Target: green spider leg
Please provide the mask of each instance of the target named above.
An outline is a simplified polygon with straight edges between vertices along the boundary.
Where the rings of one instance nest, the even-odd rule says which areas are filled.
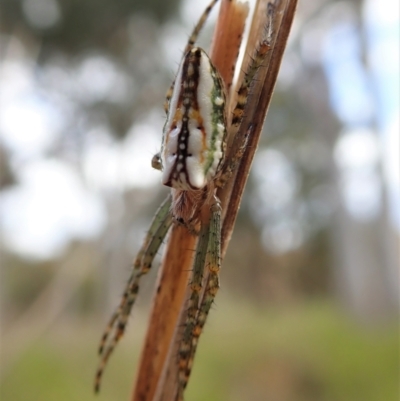
[[[190,359],[192,342],[192,333],[196,325],[198,311],[202,286],[204,268],[206,261],[206,257],[209,239],[209,224],[202,224],[199,235],[196,250],[195,258],[193,266],[192,278],[190,284],[191,293],[188,303],[187,315],[181,344],[179,350],[179,371],[178,375],[179,387],[183,392],[187,382],[186,372],[186,368]]]
[[[169,230],[173,220],[170,211],[172,200],[170,195],[162,204],[155,215],[142,246],[133,264],[133,269],[118,307],[112,316],[102,336],[98,351],[101,358],[95,379],[95,392],[99,391],[102,377],[104,370],[109,358],[115,347],[123,335],[130,315],[131,310],[135,302],[139,289],[139,284],[140,278],[150,270],[153,260]]]
[[[233,111],[229,130],[234,136],[230,153],[233,156],[227,158],[222,168],[219,176],[216,180],[216,187],[223,187],[231,177],[243,156],[252,127],[251,125],[246,128],[246,134],[241,136],[244,129],[241,129],[241,124],[243,120],[245,108],[248,102],[250,90],[254,79],[259,69],[262,65],[271,47],[272,37],[272,21],[274,10],[274,6],[270,3],[267,10],[269,20],[264,33],[264,37],[259,43],[252,57],[239,89],[237,97],[237,101]]]
[[[209,311],[219,287],[219,279],[218,275],[221,263],[221,207],[218,199],[215,196],[214,201],[211,207],[209,220],[206,224],[202,224],[197,246],[192,279],[190,286],[192,291],[189,300],[189,304],[182,342],[180,346],[179,353],[178,390],[176,399],[179,401],[183,400],[183,393],[186,387],[190,375],[199,337],[201,333]],[[201,300],[204,271],[205,267],[209,269],[209,274],[203,295]]]

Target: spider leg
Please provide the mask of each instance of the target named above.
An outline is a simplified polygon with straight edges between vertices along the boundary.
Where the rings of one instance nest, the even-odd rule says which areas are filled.
[[[219,0],[212,0],[200,17],[191,34],[184,50],[183,53],[184,56],[192,49],[196,41],[198,36],[204,25],[210,13],[215,5]],[[166,113],[168,113],[169,105],[170,100],[172,95],[175,82],[174,80],[166,95],[166,99],[164,103],[164,109]]]
[[[265,29],[264,37],[258,45],[252,57],[239,89],[237,97],[237,102],[232,113],[232,117],[230,131],[234,133],[234,138],[232,142],[232,147],[230,151],[231,157],[227,158],[226,162],[222,168],[220,177],[216,181],[217,187],[223,187],[232,175],[243,155],[245,150],[249,135],[252,129],[252,125],[247,126],[246,134],[241,137],[243,130],[239,129],[243,120],[245,108],[247,104],[252,82],[255,76],[265,59],[268,52],[271,48],[272,34],[272,19],[274,11],[273,5],[269,3],[267,10],[269,17],[269,21]]]
[[[221,170],[220,176],[215,180],[215,186],[222,188],[226,183],[232,176],[235,170],[242,158],[247,145],[248,139],[251,133],[253,126],[250,124],[245,134],[238,143],[234,142],[232,146],[233,154],[229,161],[227,161]]]
[[[100,344],[98,352],[101,356],[108,338],[113,328],[114,323],[120,314],[130,295],[131,284],[140,273],[142,268],[142,260],[144,255],[147,251],[150,243],[157,232],[160,226],[165,220],[169,212],[171,205],[171,197],[169,196],[162,204],[156,213],[154,218],[143,242],[142,246],[137,255],[133,263],[133,269],[124,292],[119,306],[113,314],[105,331],[103,334]]]
[[[183,393],[189,379],[199,338],[207,318],[210,309],[219,287],[219,279],[218,275],[221,264],[221,207],[218,199],[215,198],[215,202],[211,207],[211,215],[209,223],[202,228],[197,249],[192,282],[192,293],[189,302],[188,316],[185,328],[183,339],[180,350],[179,373],[179,384],[177,396],[177,401],[183,400]],[[205,264],[210,272],[201,301],[199,298],[201,290]]]
[[[250,89],[254,78],[262,64],[268,52],[271,48],[272,34],[272,21],[274,10],[273,4],[269,4],[267,10],[269,21],[265,29],[263,38],[258,45],[252,57],[240,87],[238,91],[237,102],[233,112],[231,126],[237,129],[242,121],[244,113],[244,109],[247,103]]]
[[[193,267],[192,279],[190,284],[191,294],[188,303],[188,307],[183,336],[179,351],[179,362],[178,383],[179,381],[178,400],[183,399],[183,392],[186,386],[188,379],[186,371],[191,353],[192,339],[192,333],[196,325],[197,315],[199,308],[199,303],[202,286],[204,268],[206,261],[207,249],[209,237],[209,224],[202,224],[199,235],[196,251],[195,259]]]
[[[139,290],[139,281],[142,275],[146,274],[150,270],[153,260],[165,237],[172,223],[172,217],[170,213],[171,201],[171,197],[168,196],[156,213],[142,246],[133,264],[133,270],[127,284],[120,303],[109,322],[102,337],[99,348],[100,362],[96,375],[95,382],[95,391],[99,392],[102,375],[105,367],[110,356],[123,334],[132,308]],[[112,331],[115,334],[110,338]]]

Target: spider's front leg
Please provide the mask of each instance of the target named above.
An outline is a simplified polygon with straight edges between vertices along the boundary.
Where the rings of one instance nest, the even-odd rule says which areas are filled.
[[[189,379],[198,342],[212,304],[219,288],[219,274],[221,263],[221,208],[219,200],[215,196],[209,212],[210,212],[208,222],[202,225],[197,246],[191,285],[191,293],[183,337],[179,353],[179,381],[177,397],[177,401],[183,401],[183,394]],[[209,273],[204,291],[205,292],[201,293],[205,267],[207,266]]]
[[[268,17],[268,22],[265,28],[264,35],[254,52],[249,63],[238,91],[237,96],[236,104],[232,112],[231,121],[229,131],[231,136],[233,136],[232,145],[228,155],[226,158],[220,174],[216,181],[216,187],[223,187],[230,178],[238,165],[244,154],[249,136],[253,128],[252,124],[246,127],[242,126],[246,106],[249,98],[252,85],[255,80],[258,71],[264,62],[271,47],[272,39],[272,20],[275,10],[273,5],[269,3],[267,9]]]
[[[172,200],[169,195],[158,210],[148,231],[142,246],[133,264],[133,269],[127,284],[120,303],[110,320],[102,337],[99,348],[99,354],[101,358],[95,379],[95,391],[98,392],[100,388],[101,380],[104,370],[109,358],[115,347],[124,333],[129,316],[136,299],[139,289],[139,284],[140,278],[150,270],[153,260],[164,239],[165,238],[172,223],[172,217],[170,211]],[[112,331],[115,334],[111,337]]]

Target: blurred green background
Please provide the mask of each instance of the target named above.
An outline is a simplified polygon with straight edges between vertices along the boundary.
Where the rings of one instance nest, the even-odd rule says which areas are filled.
[[[398,250],[400,225],[399,152],[399,4],[390,0],[324,1],[301,0],[236,227],[221,273],[221,289],[202,337],[187,395],[187,400],[244,401],[394,401],[399,399],[399,265]],[[99,339],[110,313],[117,304],[132,261],[155,210],[167,192],[160,184],[159,173],[151,170],[150,159],[159,147],[164,118],[162,105],[190,31],[208,1],[113,0],[0,0],[0,219],[2,234],[0,295],[1,305],[1,401],[129,400],[157,272],[156,266],[145,279],[128,330],[107,367],[100,396],[92,392]],[[207,49],[216,15],[214,11],[199,41]]]

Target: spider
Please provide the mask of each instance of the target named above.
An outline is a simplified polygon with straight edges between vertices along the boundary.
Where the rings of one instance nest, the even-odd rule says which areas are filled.
[[[102,337],[99,349],[100,361],[95,380],[95,392],[99,391],[103,371],[112,352],[124,333],[131,310],[138,294],[140,278],[149,271],[155,256],[173,224],[183,225],[193,235],[199,236],[194,257],[187,312],[179,352],[178,390],[176,400],[181,401],[190,375],[198,340],[219,287],[219,272],[221,264],[221,206],[215,190],[223,187],[232,175],[242,156],[252,127],[241,125],[252,82],[270,47],[271,29],[266,29],[264,37],[255,50],[238,92],[237,102],[232,114],[228,116],[224,84],[220,75],[203,49],[194,46],[197,38],[210,12],[218,0],[212,0],[201,16],[188,41],[176,77],[167,94],[164,106],[167,117],[163,130],[161,149],[152,159],[152,166],[162,172],[162,183],[171,188],[171,193],[157,211],[143,244],[133,264],[133,269],[118,307],[112,316]],[[242,138],[233,155],[227,155],[227,130],[237,138]],[[208,279],[203,283],[205,268],[209,271]]]

